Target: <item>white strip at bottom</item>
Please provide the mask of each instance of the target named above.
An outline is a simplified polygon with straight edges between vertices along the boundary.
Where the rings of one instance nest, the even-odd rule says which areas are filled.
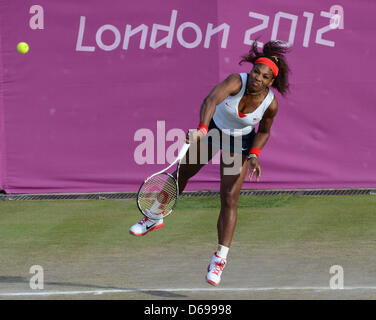
[[[43,296],[66,295],[97,295],[119,293],[154,293],[163,292],[249,292],[272,291],[292,291],[296,290],[303,291],[331,291],[362,290],[376,290],[376,287],[370,286],[345,287],[342,289],[332,289],[328,287],[269,287],[239,288],[165,288],[157,289],[159,288],[143,289],[114,289],[92,290],[85,290],[81,291],[77,290],[73,291],[48,291],[38,290],[27,292],[0,292],[0,296],[6,297],[17,296]]]

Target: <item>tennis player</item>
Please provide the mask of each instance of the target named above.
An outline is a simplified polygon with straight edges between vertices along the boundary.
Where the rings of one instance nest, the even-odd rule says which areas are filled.
[[[288,51],[287,45],[280,41],[270,41],[263,46],[262,52],[258,51],[257,42],[253,43],[248,55],[242,57],[240,64],[247,62],[254,64],[250,73],[231,74],[222,82],[215,86],[203,102],[200,113],[200,123],[197,129],[187,134],[186,141],[190,143],[191,147],[180,167],[178,179],[179,193],[182,193],[189,179],[199,172],[202,167],[213,157],[218,150],[222,149],[220,164],[220,193],[221,207],[217,223],[218,237],[218,247],[211,260],[206,277],[206,281],[214,286],[218,286],[221,280],[222,272],[226,264],[237,220],[237,204],[241,188],[248,171],[250,182],[254,177],[258,183],[261,175],[261,168],[259,160],[261,152],[269,138],[272,125],[278,110],[278,102],[271,88],[275,88],[280,94],[285,95],[289,89],[288,79],[289,69],[284,56]],[[137,236],[142,236],[151,231],[159,229],[165,225],[163,219],[153,220],[144,217],[141,221],[131,227],[130,233]],[[200,153],[207,149],[207,161],[200,162]],[[259,124],[257,132],[254,127]],[[194,144],[198,148],[191,148]]]

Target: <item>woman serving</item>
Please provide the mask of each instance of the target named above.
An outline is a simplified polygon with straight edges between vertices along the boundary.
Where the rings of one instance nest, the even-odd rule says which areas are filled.
[[[206,277],[207,282],[216,286],[220,283],[222,272],[226,264],[228,252],[232,241],[237,219],[237,211],[239,194],[248,170],[250,180],[255,176],[257,182],[261,177],[260,155],[270,136],[270,131],[278,110],[278,103],[271,88],[275,88],[280,94],[285,95],[289,88],[288,80],[289,68],[284,57],[288,49],[282,41],[271,41],[264,45],[262,52],[258,51],[255,41],[248,55],[243,57],[240,63],[247,62],[254,64],[250,73],[231,74],[222,82],[215,86],[203,102],[200,113],[200,122],[197,129],[189,132],[186,138],[186,142],[192,145],[180,167],[178,177],[179,193],[182,193],[190,178],[197,174],[206,163],[211,160],[218,150],[222,149],[220,165],[220,193],[221,207],[217,223],[218,237],[218,247],[211,260]],[[163,219],[152,220],[145,217],[140,221],[130,228],[130,233],[137,236],[141,236],[153,230],[161,229],[164,225]],[[207,152],[207,161],[200,161],[203,150]],[[259,124],[257,132],[254,127]]]

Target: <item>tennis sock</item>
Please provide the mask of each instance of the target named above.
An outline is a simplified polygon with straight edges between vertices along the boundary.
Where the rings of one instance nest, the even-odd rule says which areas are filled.
[[[219,244],[218,246],[217,253],[218,256],[225,259],[227,258],[228,250],[229,252],[229,247],[224,246]]]
[[[162,212],[163,212],[163,206],[161,206],[161,203],[157,200],[155,200],[151,208],[150,207],[150,211],[154,214],[158,214]]]

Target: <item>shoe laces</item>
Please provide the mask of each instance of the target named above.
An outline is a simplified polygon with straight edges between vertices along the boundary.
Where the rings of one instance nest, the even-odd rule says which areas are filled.
[[[145,217],[139,221],[138,224],[142,225],[146,223],[149,219],[146,217]]]
[[[214,262],[214,266],[213,273],[214,274],[218,276],[220,271],[221,272],[222,272],[224,268],[226,263],[224,259],[223,259],[219,262]]]

